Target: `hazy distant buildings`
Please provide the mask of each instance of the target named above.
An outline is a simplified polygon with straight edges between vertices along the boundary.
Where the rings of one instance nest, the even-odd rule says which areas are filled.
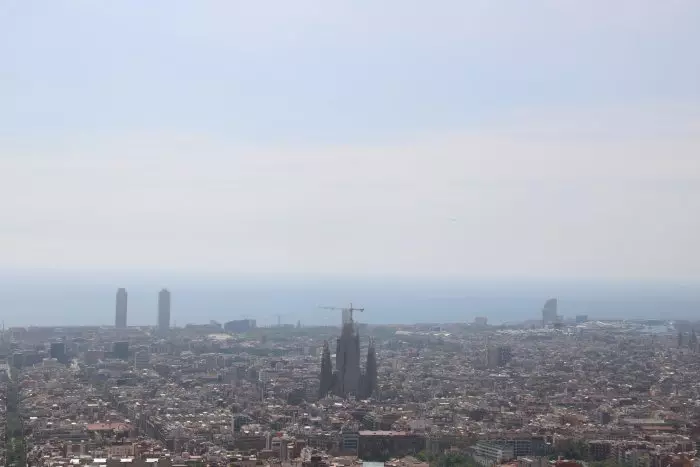
[[[128,360],[129,356],[129,342],[115,342],[113,345],[113,353],[115,358],[123,360]]]
[[[127,327],[127,300],[128,296],[125,288],[119,288],[116,295],[116,303],[115,324],[116,329],[123,329]]]
[[[542,318],[543,326],[551,325],[558,321],[557,309],[558,307],[558,302],[556,298],[553,298],[546,301],[542,311]]]
[[[163,333],[168,331],[170,327],[171,298],[171,293],[166,289],[164,289],[159,292],[158,301],[158,313],[157,328],[159,332]]]
[[[476,317],[475,316],[473,325],[479,327],[483,327],[487,326],[488,322],[488,321],[487,317]]]
[[[65,363],[67,358],[66,351],[66,346],[64,342],[52,342],[50,345],[49,356],[59,361],[60,362]]]
[[[682,332],[679,332],[678,337],[678,348],[684,347],[686,346],[693,351],[696,352],[700,350],[698,338],[694,330],[687,336]]]
[[[689,341],[689,347],[692,351],[697,352],[698,350],[698,338],[695,332],[695,330],[694,329],[691,333]]]
[[[150,365],[150,353],[148,349],[142,349],[135,352],[134,357],[134,364],[135,368],[140,369],[148,368]]]
[[[501,367],[506,365],[512,358],[512,351],[511,347],[507,346],[493,346],[489,345],[487,349],[487,366],[492,369]]]
[[[250,319],[245,319],[241,320],[234,320],[224,323],[224,331],[230,333],[244,333],[256,328],[256,320]]]

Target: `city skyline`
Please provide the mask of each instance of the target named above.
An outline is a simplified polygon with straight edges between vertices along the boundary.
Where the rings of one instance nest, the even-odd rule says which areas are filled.
[[[128,285],[128,326],[157,326],[157,296],[164,283],[177,293],[177,306],[171,309],[171,322],[183,325],[211,320],[223,323],[232,320],[254,319],[262,326],[275,325],[281,317],[282,323],[335,325],[342,321],[342,313],[323,309],[325,305],[341,305],[354,301],[373,310],[369,315],[356,313],[359,320],[372,324],[404,323],[409,324],[424,321],[428,315],[433,322],[470,322],[477,316],[488,316],[491,324],[541,317],[542,304],[548,297],[557,296],[561,305],[559,314],[567,318],[585,314],[592,319],[609,317],[615,319],[692,319],[700,308],[700,287],[693,283],[537,281],[445,281],[427,279],[374,281],[369,279],[333,278],[285,281],[244,278],[222,281],[168,277],[168,281],[158,277],[143,281],[133,279],[103,280],[94,276],[70,278],[63,273],[59,282],[26,277],[19,280],[7,277],[0,280],[0,306],[6,326],[53,325],[115,325],[115,290],[122,285]]]

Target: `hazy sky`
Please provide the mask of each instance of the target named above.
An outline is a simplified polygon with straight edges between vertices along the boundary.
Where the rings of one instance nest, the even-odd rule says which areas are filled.
[[[480,276],[700,278],[700,3],[694,0],[540,1],[299,0],[289,1],[53,1],[5,0],[0,11],[0,268],[149,269],[195,272],[324,273]]]

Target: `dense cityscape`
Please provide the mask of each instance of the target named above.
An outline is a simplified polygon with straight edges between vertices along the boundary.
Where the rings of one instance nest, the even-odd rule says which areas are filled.
[[[326,307],[337,312],[338,326],[280,325],[260,328],[250,319],[170,327],[171,294],[167,289],[159,292],[156,327],[128,327],[128,292],[117,290],[114,326],[52,327],[14,327],[2,330],[3,456],[3,465],[34,466],[92,465],[187,466],[321,466],[383,463],[392,466],[464,465],[538,467],[598,464],[652,467],[696,465],[695,454],[700,435],[699,340],[691,322],[593,320],[582,314],[571,319],[559,315],[557,299],[547,300],[539,315],[519,324],[492,326],[485,316],[466,324],[364,325],[358,318],[362,308]]]
[[[659,1],[329,0],[238,1],[232,0],[0,0],[0,467],[700,467],[700,0]]]

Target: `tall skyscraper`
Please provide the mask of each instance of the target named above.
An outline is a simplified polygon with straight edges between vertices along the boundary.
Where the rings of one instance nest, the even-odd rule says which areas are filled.
[[[127,300],[128,296],[125,288],[119,288],[116,295],[116,303],[115,324],[116,329],[123,329],[127,327]]]
[[[542,311],[542,320],[544,326],[555,323],[558,319],[557,311],[558,307],[557,298],[553,298],[546,301]]]
[[[166,289],[164,289],[159,292],[158,303],[158,332],[168,332],[170,325],[170,317],[171,297],[170,292]]]
[[[512,350],[510,346],[493,346],[489,345],[487,348],[487,367],[493,369],[505,366],[512,358]]]
[[[52,342],[50,345],[50,357],[58,360],[59,362],[64,363],[66,362],[66,346],[64,342]]]

